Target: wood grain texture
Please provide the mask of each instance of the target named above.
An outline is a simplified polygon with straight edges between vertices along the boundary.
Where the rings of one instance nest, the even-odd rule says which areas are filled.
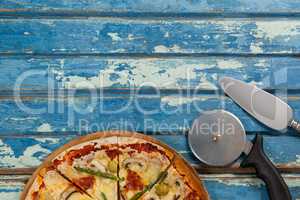
[[[224,76],[228,76],[249,82],[255,83],[261,87],[275,89],[292,89],[297,90],[300,85],[298,78],[300,75],[300,59],[291,57],[236,57],[232,56],[226,57],[222,56],[188,57],[182,58],[178,57],[146,58],[134,58],[130,56],[122,58],[105,58],[97,56],[79,56],[71,57],[63,56],[57,57],[49,56],[45,57],[31,56],[1,56],[0,63],[1,72],[0,79],[1,90],[0,95],[4,95],[14,88],[16,81],[26,76],[19,89],[26,90],[48,90],[49,79],[54,82],[53,89],[78,89],[95,88],[128,89],[140,89],[144,86],[150,86],[162,90],[175,89],[173,90],[186,89],[209,90],[214,91],[218,89],[218,78]]]
[[[211,199],[215,200],[222,199],[226,200],[235,199],[260,199],[258,200],[268,199],[268,197],[265,186],[261,181],[257,179],[252,176],[248,176],[242,175],[243,176],[229,175],[200,175],[202,180],[204,184],[208,189]],[[1,195],[5,195],[5,200],[14,200],[18,199],[23,187],[24,187],[24,183],[28,180],[29,176],[17,175],[10,176],[0,176],[0,191]],[[294,200],[300,197],[299,191],[300,187],[299,176],[295,174],[296,175],[285,175],[284,178],[288,185]]]
[[[2,174],[10,174],[15,168],[22,172],[22,167],[25,175],[33,171],[31,170],[26,173],[26,168],[35,168],[53,151],[64,144],[77,137],[76,135],[67,135],[59,137],[48,136],[13,137],[1,137],[0,144],[0,148],[1,152],[0,157],[0,168],[4,169],[10,168],[11,170],[2,171]],[[288,168],[295,169],[296,172],[300,166],[300,150],[297,145],[300,139],[296,137],[278,136],[277,137],[271,136],[264,136],[264,148],[266,153],[273,162],[285,172],[293,172],[288,170]],[[222,170],[213,169],[210,171],[193,156],[188,146],[186,136],[182,135],[152,135],[157,139],[167,144],[173,148],[179,153],[200,172],[203,168],[203,173],[211,173],[220,171]],[[226,169],[227,171],[234,172],[236,167],[232,165],[231,169]],[[253,171],[245,170],[239,173],[253,173]],[[250,135],[247,139],[251,139],[254,137]],[[289,148],[289,152],[285,150]]]
[[[223,108],[236,114],[244,124],[250,140],[257,131],[265,136],[265,152],[282,171],[292,173],[285,177],[294,199],[300,199],[300,184],[299,170],[299,138],[291,131],[284,134],[277,133],[265,127],[250,117],[229,99],[221,95],[216,81],[220,77],[226,75],[257,84],[284,98],[295,110],[295,116],[300,120],[299,85],[300,21],[300,2],[293,0],[274,1],[270,0],[225,0],[218,1],[186,0],[179,1],[167,0],[105,0],[83,1],[66,0],[58,1],[47,0],[27,1],[0,0],[0,174],[13,174],[8,176],[0,175],[0,194],[8,200],[17,199],[28,177],[21,174],[29,174],[53,150],[82,133],[99,130],[116,129],[136,130],[150,134],[174,148],[180,153],[195,167],[206,175],[201,175],[212,199],[268,199],[264,185],[252,175],[229,175],[224,173],[253,173],[253,169],[239,169],[234,167],[223,169],[213,169],[199,164],[190,151],[183,133],[187,131],[194,119],[205,110]],[[23,73],[37,72],[39,74],[26,78],[20,88],[24,105],[34,109],[45,108],[46,112],[38,114],[29,114],[17,106],[13,98],[15,82]],[[90,87],[98,89],[105,88],[104,94],[97,96],[94,108],[84,109],[90,103]],[[46,100],[49,77],[54,79],[55,97]],[[102,110],[117,110],[123,107],[127,108],[115,114],[106,113]],[[147,88],[150,81],[155,84],[157,90]],[[195,91],[197,95],[187,99],[187,93]],[[133,99],[129,98],[132,88],[135,93]],[[72,101],[66,97],[69,95],[76,96]],[[281,89],[282,94],[277,93],[277,89]],[[76,108],[86,112],[76,112]]]
[[[22,98],[20,102],[13,99],[1,99],[0,112],[6,114],[0,115],[0,135],[7,135],[11,134],[16,135],[26,135],[37,132],[50,132],[56,135],[62,132],[70,133],[82,133],[114,129],[138,131],[139,132],[165,132],[178,133],[188,130],[195,118],[205,111],[217,109],[225,109],[233,113],[240,118],[247,132],[264,132],[265,134],[278,135],[283,133],[274,131],[266,127],[247,114],[236,104],[231,99],[216,95],[198,95],[191,97],[187,97],[179,95],[152,95],[136,94],[129,97],[104,95],[103,97],[98,93],[98,97],[91,97],[91,93],[84,93],[78,96],[71,92],[65,99],[61,93],[59,97],[48,99],[44,97],[35,97],[29,96]],[[294,109],[295,119],[300,119],[300,105],[298,97],[291,97],[286,100],[284,96],[280,96]],[[290,129],[285,133],[295,135],[296,133]]]
[[[157,20],[123,19],[91,18],[85,19],[0,19],[0,54],[114,54],[118,53],[155,54],[185,53],[186,54],[202,53],[225,54],[298,54],[300,49],[299,41],[300,37],[299,31],[300,25],[299,20],[294,19],[279,19],[265,18],[257,20],[251,19],[216,19],[188,20],[161,19]]]
[[[206,1],[196,0],[191,1],[187,0],[178,1],[166,0],[137,0],[139,1],[131,0],[122,1],[106,0],[84,1],[65,0],[59,1],[39,0],[32,2],[27,0],[15,1],[11,0],[5,1],[4,0],[0,2],[0,7],[3,11],[1,12],[11,12],[27,10],[39,12],[44,11],[48,12],[59,11],[77,11],[81,13],[94,11],[103,12],[122,12],[126,13],[130,12],[139,13],[157,12],[162,13],[230,13],[280,13],[294,13],[299,11],[300,4],[298,1],[288,0],[275,1],[269,0],[260,1],[258,0],[249,1],[237,0],[225,1],[227,0],[214,1],[204,0]]]

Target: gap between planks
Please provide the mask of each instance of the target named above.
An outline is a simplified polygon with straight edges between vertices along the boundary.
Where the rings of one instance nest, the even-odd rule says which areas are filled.
[[[141,12],[115,12],[117,11],[111,12],[100,11],[89,9],[91,10],[74,10],[54,9],[46,11],[42,11],[27,9],[0,9],[0,18],[7,19],[17,19],[21,18],[30,19],[39,19],[43,18],[47,19],[68,18],[87,18],[91,17],[96,18],[117,18],[134,19],[138,18],[145,19],[159,19],[164,18],[181,20],[179,19],[199,19],[222,18],[288,18],[300,18],[300,11],[282,12],[284,11],[274,12],[238,12],[217,11],[209,12]]]
[[[27,53],[29,52],[23,53],[0,52],[0,57],[19,57],[42,58],[56,58],[91,57],[104,58],[111,59],[115,58],[120,59],[141,59],[141,58],[145,59],[149,58],[149,59],[153,58],[172,59],[192,58],[211,57],[231,57],[254,58],[266,58],[270,57],[275,58],[279,58],[283,57],[290,58],[300,58],[300,53],[289,52],[287,53],[279,53],[281,52],[275,53],[225,53],[227,52],[214,53],[212,52],[208,53],[202,52],[204,53],[93,53],[95,52],[87,53],[78,53],[74,52],[68,53],[63,53],[59,52],[55,53]]]
[[[143,98],[147,99],[154,98],[158,99],[166,96],[170,96],[178,98],[193,98],[197,97],[210,98],[217,98],[223,100],[227,99],[231,99],[219,89],[213,90],[200,90],[192,88],[185,88],[179,89],[173,88],[163,89],[165,88],[160,88],[153,90],[153,88],[147,88],[143,89],[139,88],[101,88],[97,89],[90,90],[86,89],[60,89],[54,90],[50,95],[46,89],[36,90],[31,90],[23,89],[19,90],[19,98],[25,101],[29,101],[33,99],[33,98],[42,99],[54,100],[59,99],[66,100],[70,97],[83,98],[91,98],[91,91],[104,96],[101,96],[102,99],[116,99],[122,98],[124,99],[131,98],[133,94],[135,98]],[[286,90],[278,88],[262,88],[263,90],[272,94],[279,93],[281,92],[288,95],[287,97],[281,97],[282,99],[291,100],[300,100],[300,89],[288,89]],[[0,100],[12,100],[15,98],[14,93],[18,90],[0,90]],[[101,97],[97,96],[95,97],[99,99]],[[194,96],[188,96],[192,94]]]
[[[221,167],[208,167],[198,166],[194,164],[192,164],[192,166],[198,173],[203,175],[214,174],[228,174],[249,175],[254,175],[255,173],[255,169],[253,168],[248,168],[228,167],[223,168]],[[15,169],[7,168],[0,168],[0,175],[32,175],[33,173],[36,169],[35,167],[32,167],[28,168],[13,168]],[[277,168],[280,172],[280,173],[291,174],[300,174],[300,167],[294,167],[284,166],[278,165]]]

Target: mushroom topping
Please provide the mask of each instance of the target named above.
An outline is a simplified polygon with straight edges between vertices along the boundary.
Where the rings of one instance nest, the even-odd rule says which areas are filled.
[[[127,169],[131,169],[132,171],[141,172],[145,171],[147,168],[147,162],[144,158],[138,157],[131,157],[123,161],[122,166],[126,168]]]

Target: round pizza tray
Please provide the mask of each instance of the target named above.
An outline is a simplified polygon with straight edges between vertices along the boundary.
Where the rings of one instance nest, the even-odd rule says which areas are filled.
[[[94,133],[84,136],[79,137],[71,141],[57,149],[47,157],[39,167],[35,171],[25,186],[23,191],[20,197],[21,200],[25,200],[26,197],[33,183],[40,171],[42,169],[50,165],[53,160],[60,154],[70,148],[76,145],[86,142],[98,139],[103,139],[109,137],[117,136],[122,137],[130,137],[135,138],[142,139],[147,141],[158,145],[164,148],[168,152],[172,153],[175,157],[174,164],[177,170],[180,174],[184,174],[185,179],[187,179],[191,187],[200,194],[203,200],[208,200],[209,196],[206,190],[193,167],[191,167],[185,159],[173,149],[167,145],[152,137],[141,134],[136,132],[120,131],[106,131],[102,132],[98,132]]]

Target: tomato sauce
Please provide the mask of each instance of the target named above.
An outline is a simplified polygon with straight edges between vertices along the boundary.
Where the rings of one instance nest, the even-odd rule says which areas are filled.
[[[62,162],[67,161],[69,165],[72,165],[74,160],[74,159],[79,158],[83,156],[87,155],[92,152],[99,150],[94,146],[96,145],[87,145],[79,149],[74,150],[70,150],[69,152],[64,155],[63,159],[57,159],[53,160],[53,164],[57,169],[57,166],[61,164]]]
[[[94,185],[95,179],[93,176],[89,176],[85,177],[71,180],[73,181],[75,185],[79,186],[81,189],[86,190],[90,188]]]
[[[36,191],[31,194],[33,195],[31,195],[33,200],[38,200],[38,192]]]
[[[112,160],[117,157],[117,156],[121,154],[121,151],[117,149],[109,149],[105,150],[105,151],[108,157]]]
[[[165,152],[159,149],[158,148],[158,147],[150,143],[134,143],[136,144],[131,144],[123,145],[122,148],[124,148],[128,147],[134,149],[140,153],[141,151],[142,153],[142,151],[147,153],[158,152],[165,155]]]
[[[83,156],[87,155],[93,151],[96,151],[95,145],[87,145],[82,148],[77,150],[72,150],[65,155],[65,157],[68,163],[71,164],[73,163],[74,159],[79,158]]]
[[[128,170],[128,174],[127,174],[125,190],[128,191],[132,190],[136,191],[139,190],[143,190],[144,186],[142,182],[141,177],[135,172],[131,170]]]

